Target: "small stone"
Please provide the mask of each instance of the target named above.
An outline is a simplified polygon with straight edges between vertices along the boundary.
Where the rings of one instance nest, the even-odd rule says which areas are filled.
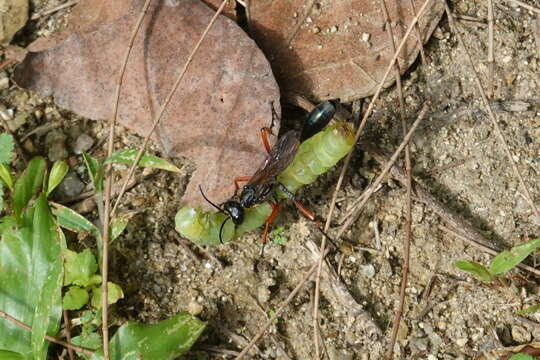
[[[85,186],[73,170],[69,170],[68,172],[62,181],[54,191],[54,198],[58,200],[63,200],[67,199],[72,198],[82,193]]]
[[[73,147],[73,150],[75,154],[82,154],[82,153],[87,151],[91,148],[94,143],[94,139],[90,136],[84,133],[80,135],[77,138]]]
[[[204,309],[204,307],[196,301],[194,300],[192,300],[188,305],[188,311],[191,315],[196,316],[202,313]]]
[[[314,34],[320,33],[321,29],[319,28],[321,27],[315,26],[312,31]]]
[[[261,303],[267,303],[270,298],[271,293],[269,289],[265,286],[259,286],[257,289],[257,300]]]
[[[423,352],[427,350],[428,346],[428,339],[426,338],[421,338],[415,337],[410,340],[409,344],[411,348],[413,351],[418,352]]]
[[[51,162],[67,159],[68,155],[68,152],[65,146],[66,135],[61,131],[56,129],[51,131],[47,134],[45,139],[45,143],[48,148],[48,157]]]
[[[22,145],[25,151],[26,152],[30,154],[36,154],[37,152],[37,150],[34,144],[30,138],[26,139]]]
[[[520,326],[512,326],[511,331],[512,337],[515,342],[522,344],[528,343],[530,342],[532,337],[530,332],[525,329],[524,327]]]
[[[456,344],[460,347],[461,347],[465,346],[466,342],[467,344],[468,338],[460,338],[456,340]]]
[[[368,33],[362,33],[361,40],[364,42],[368,42],[370,40],[370,36],[372,36]]]
[[[375,274],[375,269],[373,265],[369,264],[368,265],[364,265],[360,266],[360,273],[364,276],[368,278],[373,278]]]
[[[0,76],[0,90],[8,89],[9,87],[9,79],[5,73],[2,73],[2,76]]]
[[[25,25],[28,19],[29,7],[28,0],[3,0],[0,4],[0,44],[8,44],[17,31]]]
[[[331,27],[330,30],[331,33],[335,33],[338,32],[339,28],[338,27],[334,25],[334,26]]]

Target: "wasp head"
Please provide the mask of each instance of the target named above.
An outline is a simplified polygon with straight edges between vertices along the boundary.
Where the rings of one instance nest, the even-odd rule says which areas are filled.
[[[224,210],[230,217],[234,223],[234,224],[239,225],[243,222],[244,216],[244,210],[243,206],[239,203],[235,201],[228,201],[223,204],[223,208]]]

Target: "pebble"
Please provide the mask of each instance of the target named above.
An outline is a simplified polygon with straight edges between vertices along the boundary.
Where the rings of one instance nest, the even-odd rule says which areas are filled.
[[[461,347],[465,346],[466,342],[467,344],[468,338],[460,338],[456,340],[456,344],[460,347]]]
[[[83,191],[85,186],[84,184],[73,170],[69,170],[65,177],[55,190],[54,195],[55,199],[59,200],[63,200],[74,197],[78,195]]]
[[[428,339],[426,338],[421,338],[415,337],[410,340],[409,344],[412,349],[416,352],[422,352],[427,350],[428,346]]]
[[[370,38],[371,35],[368,33],[362,33],[361,40],[364,42],[368,42]]]
[[[368,265],[364,265],[360,266],[360,273],[364,276],[368,278],[373,278],[375,274],[375,269],[373,265],[369,264]]]
[[[514,341],[521,344],[529,343],[530,342],[532,337],[530,332],[525,329],[524,327],[515,325],[517,326],[512,326],[511,330],[511,334]]]
[[[259,286],[257,289],[257,298],[260,303],[267,303],[270,298],[271,293],[269,289],[265,286]]]
[[[92,147],[94,143],[94,139],[90,136],[84,133],[80,135],[77,138],[73,147],[73,150],[75,154],[82,154],[82,153],[87,151]]]
[[[0,75],[0,90],[8,89],[9,87],[9,79],[5,73],[2,73],[2,75]]]
[[[196,316],[202,313],[204,309],[204,308],[201,304],[194,300],[192,300],[188,305],[188,311],[191,315]]]
[[[55,129],[46,134],[45,143],[48,149],[48,157],[51,162],[67,159],[68,155],[68,152],[65,146],[66,135],[62,131]]]

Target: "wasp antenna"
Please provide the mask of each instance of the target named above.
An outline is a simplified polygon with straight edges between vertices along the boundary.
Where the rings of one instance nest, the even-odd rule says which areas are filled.
[[[224,228],[225,223],[231,218],[229,217],[227,217],[223,222],[221,225],[219,233],[219,239],[222,245],[223,243],[224,245],[224,243],[222,239],[222,232]]]
[[[201,185],[199,185],[199,189],[204,199],[220,212],[223,213],[224,213],[224,210],[222,209],[207,198],[204,193],[202,189]]]

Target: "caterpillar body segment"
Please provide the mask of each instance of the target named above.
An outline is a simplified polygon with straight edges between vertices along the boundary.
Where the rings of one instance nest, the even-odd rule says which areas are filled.
[[[223,223],[228,217],[225,213],[211,211],[207,212],[200,209],[187,206],[180,209],[177,213],[175,219],[175,225],[176,229],[182,236],[199,245],[215,245],[228,242],[263,225],[265,221],[270,215],[272,211],[271,205],[267,202],[245,210],[244,221],[239,226],[235,226],[233,222],[229,220],[224,223],[220,242],[220,230]]]
[[[278,182],[282,184],[291,194],[295,194],[301,187],[315,181],[319,175],[324,173],[334,166],[351,151],[354,145],[354,133],[352,127],[343,122],[337,122],[300,144],[299,148],[291,164],[277,178]],[[221,226],[227,217],[223,212],[203,212],[200,208],[184,207],[178,211],[175,221],[177,231],[184,237],[199,245],[213,245],[220,244],[219,234]],[[263,225],[272,212],[272,206],[267,202],[262,203],[245,209],[243,222],[236,227],[230,218],[225,224],[221,236],[224,243],[232,240]],[[275,192],[276,201],[291,197],[278,188]]]
[[[354,145],[354,133],[352,128],[347,123],[341,122],[336,122],[302,143],[292,163],[288,166],[286,170],[279,175],[277,179],[287,190],[294,194],[303,186],[314,182],[318,176],[326,172],[335,165],[346,155],[351,151]],[[281,199],[289,197],[284,192],[279,189],[277,191],[277,197]]]

